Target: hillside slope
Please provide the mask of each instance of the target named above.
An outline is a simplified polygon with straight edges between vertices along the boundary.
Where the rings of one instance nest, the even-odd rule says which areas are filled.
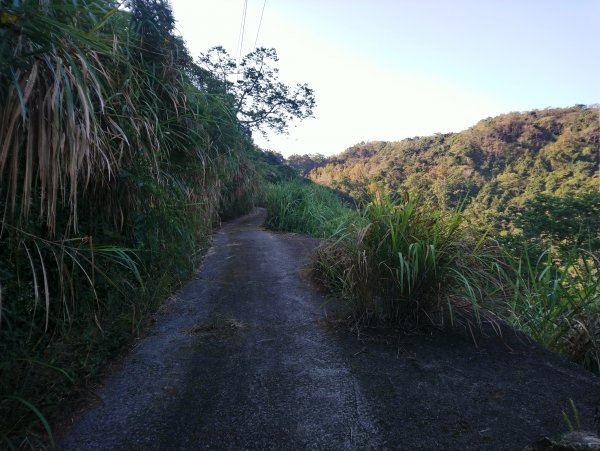
[[[421,188],[432,194],[432,198],[442,207],[453,207],[466,196],[472,210],[483,223],[503,224],[513,210],[521,209],[526,202],[541,194],[561,196],[577,195],[599,190],[600,178],[598,170],[600,136],[599,107],[578,106],[567,108],[538,110],[520,113],[511,113],[483,120],[463,132],[411,138],[396,142],[378,141],[358,144],[333,157],[312,161],[310,156],[289,158],[292,167],[302,161],[305,167],[314,166],[306,174],[314,181],[360,198],[371,183],[381,183],[391,190]]]

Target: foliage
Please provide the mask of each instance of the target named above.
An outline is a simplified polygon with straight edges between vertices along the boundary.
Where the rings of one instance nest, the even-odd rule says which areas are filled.
[[[210,230],[222,218],[244,213],[263,197],[260,191],[266,177],[284,178],[287,169],[279,165],[275,169],[268,155],[256,149],[236,116],[235,105],[198,84],[199,72],[207,84],[218,85],[216,78],[193,63],[182,40],[173,33],[174,20],[169,4],[162,0],[130,0],[122,10],[111,0],[29,1],[0,3],[0,235],[0,438],[1,448],[41,448],[51,442],[51,421],[81,386],[95,378],[111,357],[139,331],[146,317],[172,290],[189,277],[206,247]]]
[[[119,162],[127,151],[124,128],[135,128],[128,117],[118,118],[110,97],[111,79],[104,66],[110,63],[110,40],[93,27],[105,21],[114,8],[109,3],[89,2],[86,6],[88,12],[84,15],[80,5],[72,5],[67,2],[48,2],[42,7],[34,1],[15,2],[9,7],[3,7],[3,14],[15,19],[0,27],[2,71],[0,75],[0,98],[2,109],[0,113],[0,174],[2,178],[0,196],[11,200],[3,204],[3,217],[13,222],[27,221],[32,208],[33,198],[40,204],[38,214],[45,219],[48,229],[54,231],[59,200],[68,199],[69,221],[76,227],[80,188],[91,184],[101,187],[107,185],[118,169]],[[121,97],[122,109],[130,106],[127,97]]]
[[[217,74],[218,84],[213,79],[206,81],[201,76],[201,82],[213,92],[220,92],[225,95],[231,96],[234,109],[241,123],[250,130],[259,131],[266,135],[267,128],[282,134],[287,131],[288,123],[295,118],[304,119],[312,116],[312,110],[315,104],[314,92],[305,84],[298,84],[293,88],[279,81],[278,69],[273,65],[279,60],[275,49],[260,47],[242,58],[239,64],[226,52],[224,48],[219,46],[211,49],[205,54],[200,55],[199,64],[210,74]]]
[[[286,159],[288,164],[297,171],[303,176],[308,176],[311,171],[319,167],[327,162],[327,160],[325,156],[321,154],[317,154],[299,155],[295,154],[290,156]]]
[[[513,258],[511,283],[513,288],[513,300],[506,305],[506,309],[500,309],[501,314],[517,327],[545,346],[560,353],[594,371],[600,374],[600,277],[600,260],[597,255],[584,251],[571,252],[565,261],[559,261],[547,250],[537,258],[532,258],[526,246],[519,258]]]
[[[466,209],[470,220],[483,227],[492,225],[497,232],[516,233],[514,221],[515,214],[524,211],[525,205],[545,196],[581,198],[592,193],[597,193],[600,180],[598,165],[600,138],[600,110],[596,107],[575,106],[570,108],[537,110],[523,113],[512,113],[484,120],[463,132],[412,138],[397,142],[371,142],[357,144],[339,155],[327,158],[310,171],[309,178],[318,183],[348,193],[358,199],[362,198],[365,185],[382,182],[389,191],[419,189],[435,200],[439,208],[452,210],[466,197]]]
[[[320,253],[320,270],[335,287],[351,302],[356,319],[360,322],[385,322],[413,327],[426,323],[440,325],[446,320],[454,321],[460,316],[466,320],[468,315],[456,315],[466,312],[465,307],[478,319],[479,308],[484,301],[490,306],[505,295],[495,273],[503,264],[496,246],[484,236],[474,235],[464,226],[460,210],[447,214],[437,210],[415,193],[393,196],[377,191],[361,210],[362,221],[352,224],[341,237],[323,246]]]
[[[323,238],[337,235],[350,222],[356,219],[354,212],[345,206],[337,195],[330,190],[300,179],[293,179],[288,181],[272,184],[268,188],[266,195],[266,205],[268,212],[267,225],[274,230],[307,233],[313,236]]]
[[[600,192],[591,192],[579,196],[567,195],[561,197],[541,194],[530,200],[526,201],[521,212],[516,215],[514,222],[517,227],[521,228],[525,239],[540,239],[552,244],[559,246],[565,251],[574,247],[584,247],[596,252],[600,250]]]

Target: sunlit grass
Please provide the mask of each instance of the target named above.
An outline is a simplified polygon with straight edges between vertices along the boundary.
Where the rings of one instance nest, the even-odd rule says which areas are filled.
[[[321,238],[336,236],[342,232],[349,223],[357,219],[357,215],[354,211],[343,205],[342,201],[330,190],[311,183],[300,180],[288,181],[268,186],[266,194],[266,204],[268,211],[267,223],[270,228],[277,230],[306,233]]]
[[[536,259],[532,258],[526,248],[520,258],[513,258],[514,263],[511,281],[513,290],[513,298],[502,313],[511,323],[545,346],[560,353],[594,371],[600,374],[600,261],[596,255],[580,250],[569,254],[564,262],[552,257],[549,249]]]
[[[449,322],[478,323],[481,312],[490,311],[505,319],[540,343],[595,372],[600,372],[600,259],[592,253],[579,250],[559,259],[548,250],[533,259],[526,248],[521,256],[514,256],[485,233],[469,227],[462,211],[442,212],[417,193],[391,196],[382,192],[373,193],[370,200],[356,211],[343,206],[335,196],[317,185],[295,182],[272,186],[269,192],[269,223],[274,229],[308,233],[324,239],[318,251],[317,271],[322,281],[347,302],[357,324],[388,324],[410,328],[425,324],[441,326]]]
[[[406,195],[393,198],[379,191],[361,210],[361,222],[352,224],[342,237],[326,244],[321,248],[319,264],[322,272],[353,306],[356,320],[360,322],[380,322],[406,325],[411,328],[423,323],[441,325],[446,321],[454,322],[467,304],[475,322],[479,320],[479,309],[483,304],[491,305],[505,295],[493,272],[501,263],[498,259],[498,249],[484,236],[472,236],[463,226],[460,212],[443,213],[434,209],[416,195]]]

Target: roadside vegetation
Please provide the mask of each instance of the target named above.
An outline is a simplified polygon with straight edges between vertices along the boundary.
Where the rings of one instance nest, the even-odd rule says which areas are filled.
[[[195,62],[174,30],[174,20],[168,2],[160,0],[132,0],[120,4],[109,0],[43,1],[1,2],[0,7],[0,449],[37,449],[54,446],[53,419],[95,379],[110,360],[141,331],[151,312],[193,273],[208,244],[210,230],[222,220],[245,213],[264,197],[266,183],[289,178],[289,170],[274,163],[273,155],[256,149],[251,138],[252,131],[269,129],[284,130],[291,119],[311,116],[314,97],[309,87],[290,88],[278,82],[270,64],[277,60],[274,49],[257,49],[241,61],[237,83],[216,75],[203,57]],[[281,109],[264,111],[262,93],[281,100]],[[296,96],[291,104],[286,97]]]
[[[484,303],[490,305],[501,300],[505,294],[495,273],[503,270],[498,247],[484,235],[475,234],[464,223],[460,211],[444,212],[435,209],[416,193],[392,196],[382,191],[376,191],[359,210],[360,223],[355,223],[342,238],[324,245],[321,249],[319,265],[323,274],[334,284],[338,284],[347,299],[351,301],[356,320],[362,323],[383,322],[411,328],[424,323],[441,326],[447,321],[459,321],[465,306],[474,315],[473,319],[477,321],[480,306]]]
[[[308,159],[307,175],[339,192],[299,180],[278,154],[255,148],[251,133],[285,132],[290,120],[311,117],[315,97],[308,85],[287,86],[277,80],[275,49],[257,48],[238,62],[219,46],[193,60],[175,29],[169,3],[162,0],[129,0],[122,4],[106,0],[0,1],[0,449],[38,449],[55,445],[52,424],[59,412],[93,383],[109,361],[139,334],[157,306],[193,273],[208,244],[210,231],[222,220],[243,214],[259,203],[267,204],[272,229],[309,233],[324,240],[318,265],[323,279],[347,300],[358,323],[437,324],[460,319],[457,308],[468,304],[476,318],[482,307],[493,310],[544,344],[598,372],[599,368],[599,208],[597,162],[598,131],[593,108],[575,107],[559,113],[539,112],[517,117],[519,126],[509,117],[483,121],[465,137],[445,135],[398,145],[359,145],[338,160]],[[338,198],[341,191],[358,199],[358,210]],[[373,162],[351,167],[350,162],[378,154]]]
[[[323,244],[319,266],[327,281],[349,300],[358,321],[381,321],[417,325],[423,322],[441,324],[444,319],[456,320],[457,306],[470,305],[475,317],[481,306],[496,313],[541,343],[596,372],[600,372],[600,177],[598,162],[600,141],[600,109],[596,104],[513,113],[483,120],[464,132],[412,138],[397,142],[370,142],[357,144],[337,156],[292,155],[287,163],[311,181],[357,199],[359,223],[350,222]]]
[[[554,257],[550,247],[541,252],[526,247],[518,257],[508,256],[511,263],[511,276],[512,300],[501,308],[498,312],[517,328],[523,331],[540,343],[593,371],[600,374],[600,261],[597,254],[583,249],[576,249]]]
[[[344,206],[334,192],[322,195],[324,188],[310,183],[282,182],[269,190],[269,223],[279,230],[302,231],[325,239],[320,247],[315,269],[324,284],[346,300],[354,325],[383,325],[413,329],[424,325],[441,327],[452,323],[475,328],[487,312],[491,312],[508,321],[540,343],[595,372],[600,374],[600,260],[591,250],[578,247],[567,249],[546,241],[543,234],[537,237],[507,239],[493,236],[491,227],[479,229],[460,206],[452,210],[442,210],[423,193],[415,191],[407,193],[390,192],[380,188],[364,194],[358,209]],[[592,238],[574,237],[574,242],[589,242]]]
[[[267,225],[275,230],[306,233],[319,238],[330,238],[344,233],[349,224],[354,223],[358,217],[357,213],[344,204],[338,196],[331,190],[314,184],[296,177],[286,182],[270,184],[266,192],[265,204],[268,210]]]

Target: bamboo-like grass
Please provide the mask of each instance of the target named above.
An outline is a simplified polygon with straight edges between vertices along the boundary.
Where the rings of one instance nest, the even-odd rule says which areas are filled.
[[[211,230],[228,204],[248,209],[257,197],[257,174],[248,156],[254,151],[231,110],[228,100],[202,91],[195,85],[184,45],[170,34],[168,4],[162,29],[154,27],[154,18],[118,9],[116,3],[105,0],[27,0],[0,5],[0,354],[0,448],[42,448],[52,441],[49,418],[74,383],[93,377],[118,347],[139,330],[145,315],[194,271]],[[144,7],[145,3],[132,1],[129,8]],[[152,38],[170,45],[153,45]]]
[[[499,250],[484,234],[473,234],[464,226],[460,211],[444,212],[435,209],[416,194],[406,194],[393,197],[381,191],[374,194],[371,199],[361,210],[362,223],[347,231],[344,237],[324,245],[321,249],[319,263],[321,270],[352,304],[356,321],[360,323],[384,323],[415,327],[424,324],[442,325],[447,321],[453,322],[460,318],[478,323],[481,305],[492,305],[506,295],[496,276],[496,271],[503,266]]]
[[[552,255],[551,249],[544,250],[538,258],[532,257],[526,247],[519,258],[511,258],[513,262],[511,282],[514,295],[502,313],[516,327],[524,331],[538,342],[595,372],[600,374],[600,259],[591,252],[576,248],[562,260]]]
[[[107,36],[97,31],[117,10],[108,2],[45,2],[23,1],[4,13],[15,18],[12,28],[4,33],[2,56],[8,60],[1,76],[3,88],[0,109],[0,174],[2,178],[2,194],[8,201],[4,204],[3,222],[25,221],[31,211],[33,196],[39,205],[38,213],[51,231],[55,230],[58,204],[63,198],[69,206],[70,223],[76,229],[80,190],[91,183],[103,184],[118,172],[128,139],[121,125],[111,115],[106,101],[114,90],[113,74],[107,71],[106,60],[110,59],[112,48]]]
[[[440,326],[457,320],[470,327],[480,321],[480,311],[492,312],[526,333],[538,342],[595,372],[600,373],[600,259],[594,253],[578,249],[562,257],[548,249],[534,258],[526,246],[520,256],[513,255],[484,232],[469,227],[461,210],[444,212],[431,205],[417,193],[392,196],[378,191],[356,213],[346,208],[330,192],[325,196],[322,186],[294,181],[271,186],[268,192],[269,224],[274,229],[308,233],[324,239],[319,249],[316,269],[323,282],[347,302],[357,325],[382,324],[412,328],[425,324]]]

